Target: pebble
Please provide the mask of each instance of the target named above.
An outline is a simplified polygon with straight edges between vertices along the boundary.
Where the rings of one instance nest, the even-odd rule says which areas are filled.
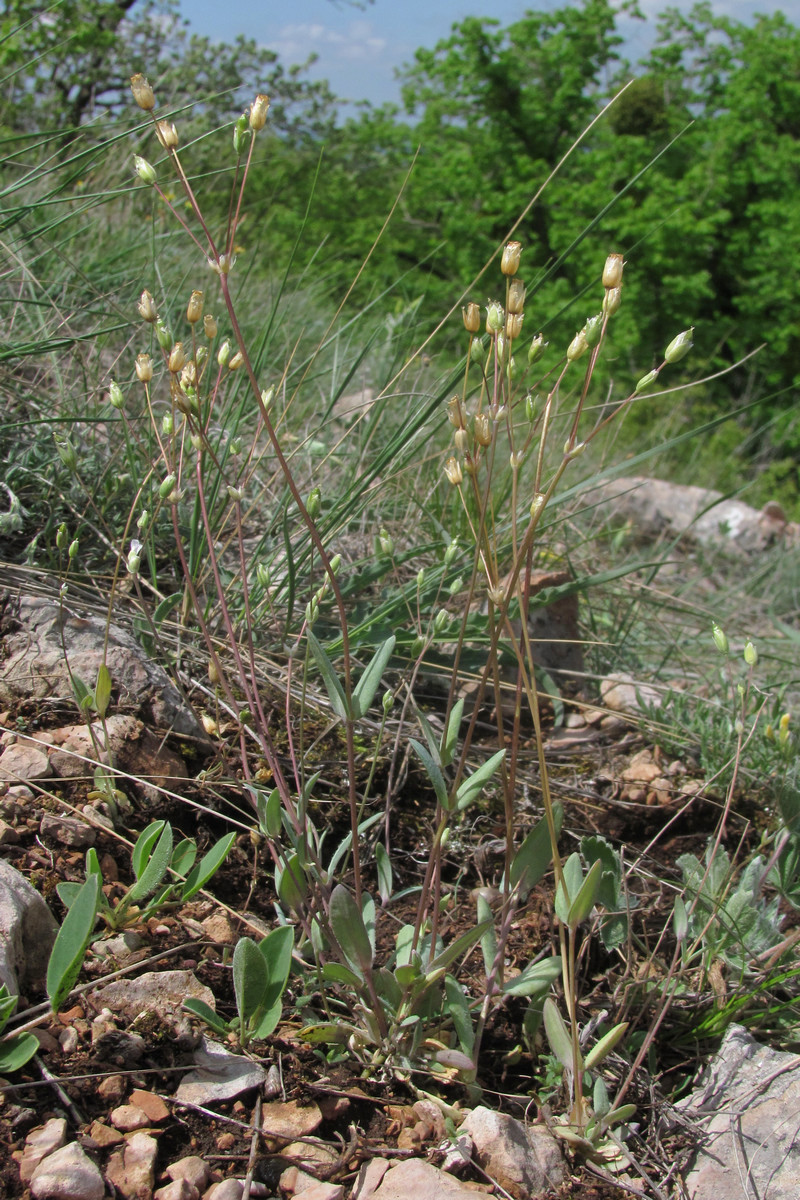
[[[207,1186],[209,1176],[208,1166],[204,1159],[195,1155],[189,1155],[175,1162],[167,1167],[166,1172],[171,1181],[186,1180],[200,1192]]]
[[[73,1142],[56,1150],[42,1161],[34,1172],[30,1182],[31,1193],[35,1200],[103,1200],[105,1188],[102,1176],[97,1166],[85,1153],[77,1142]]]
[[[20,1176],[21,1182],[26,1183],[30,1182],[35,1170],[43,1159],[65,1144],[67,1120],[63,1118],[52,1118],[43,1125],[31,1131],[26,1138],[20,1165]]]

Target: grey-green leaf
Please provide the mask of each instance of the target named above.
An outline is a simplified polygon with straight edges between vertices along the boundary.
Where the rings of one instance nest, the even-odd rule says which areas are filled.
[[[364,977],[371,971],[373,954],[369,936],[360,910],[354,898],[342,884],[335,887],[331,895],[329,917],[332,931],[350,966]]]
[[[536,963],[530,964],[517,976],[507,981],[503,988],[503,993],[507,995],[527,996],[533,997],[547,992],[561,973],[562,960],[560,956],[553,956]]]
[[[567,924],[571,927],[575,927],[588,917],[595,903],[602,876],[603,864],[599,858],[592,866],[570,907],[567,920]]]
[[[211,878],[222,864],[230,851],[236,836],[235,832],[231,832],[223,837],[205,854],[200,863],[196,865],[188,876],[181,890],[181,899],[187,900],[197,893]]]
[[[353,714],[356,719],[366,716],[370,708],[384,671],[390,659],[397,639],[391,634],[377,650],[360,679],[353,693]]]
[[[446,782],[439,766],[427,749],[415,739],[410,739],[410,744],[422,763],[434,788],[438,802],[445,810],[449,810],[450,806]]]
[[[173,835],[170,823],[166,823],[143,871],[129,890],[127,897],[128,902],[135,902],[147,897],[153,893],[161,883],[168,871],[172,855],[173,845]]]
[[[234,950],[232,966],[234,990],[239,1017],[245,1025],[258,1010],[262,1004],[268,981],[268,969],[265,959],[252,939],[244,937],[239,939]]]
[[[570,1071],[573,1067],[573,1050],[572,1041],[568,1030],[555,1002],[549,996],[545,1001],[543,1010],[545,1031],[551,1049],[564,1067]]]
[[[471,775],[462,781],[457,790],[456,799],[456,805],[459,811],[464,810],[480,793],[501,765],[507,752],[503,749],[497,752],[485,762]]]
[[[334,712],[345,722],[349,715],[346,695],[330,660],[321,644],[309,628],[306,633],[310,649],[320,671],[327,694]]]
[[[97,916],[99,888],[99,880],[95,874],[90,874],[73,901],[57,935],[48,963],[46,986],[52,1012],[56,1013],[71,990],[80,971],[87,946],[93,930]]]
[[[517,889],[522,900],[544,875],[552,862],[552,846],[547,819],[543,816],[525,838],[511,862],[510,875],[511,887]],[[553,805],[553,817],[556,835],[560,833],[563,821],[563,807],[557,803]]]
[[[106,664],[102,663],[98,669],[97,679],[94,696],[94,706],[95,710],[101,718],[105,717],[110,699],[112,687],[112,682],[110,673]]]
[[[449,715],[446,729],[443,734],[440,750],[440,759],[442,767],[447,767],[453,760],[464,709],[464,699],[460,698],[453,706]]]

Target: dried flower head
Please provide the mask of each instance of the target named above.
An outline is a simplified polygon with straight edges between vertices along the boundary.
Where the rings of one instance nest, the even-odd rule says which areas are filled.
[[[203,313],[203,292],[198,290],[193,290],[187,307],[187,320],[190,324],[194,324],[199,321]]]
[[[602,284],[607,290],[621,287],[624,262],[623,255],[618,253],[611,253],[606,260],[602,276]]]
[[[137,305],[137,310],[144,321],[148,323],[155,323],[158,317],[156,306],[152,295],[146,288],[141,294],[140,300]]]
[[[470,302],[462,311],[464,326],[467,332],[471,334],[479,333],[481,322],[480,308],[478,304],[474,302]]]
[[[445,464],[444,471],[447,478],[451,485],[456,486],[460,485],[463,479],[463,474],[461,465],[455,457],[450,457]]]
[[[135,101],[139,107],[146,111],[151,111],[155,106],[155,100],[154,93],[152,88],[143,74],[138,73],[130,78],[130,84],[132,93]]]
[[[179,137],[177,129],[174,123],[166,120],[163,120],[156,123],[156,131],[158,139],[162,146],[168,149],[176,149],[179,143]]]
[[[501,270],[504,275],[511,276],[515,275],[519,268],[522,248],[522,244],[517,241],[509,241],[506,245],[503,250],[501,261]]]
[[[135,364],[136,375],[141,382],[146,383],[150,382],[153,376],[153,370],[152,361],[150,355],[146,353],[140,353],[137,357]]]
[[[265,126],[270,103],[269,95],[259,94],[250,106],[249,123],[250,128],[255,132],[260,131]]]

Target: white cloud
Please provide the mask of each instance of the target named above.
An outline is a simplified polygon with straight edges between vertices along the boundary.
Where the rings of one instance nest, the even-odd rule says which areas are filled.
[[[371,22],[366,20],[352,20],[344,33],[318,22],[284,25],[268,43],[287,64],[303,61],[312,53],[317,54],[323,62],[331,64],[335,61],[356,62],[372,62],[381,56],[388,46],[388,40],[376,33]]]

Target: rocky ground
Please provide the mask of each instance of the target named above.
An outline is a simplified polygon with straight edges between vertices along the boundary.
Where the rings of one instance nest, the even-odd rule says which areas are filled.
[[[692,1094],[690,1081],[702,1063],[697,1030],[720,996],[687,993],[670,1017],[656,1058],[637,1073],[630,1093],[638,1108],[623,1173],[567,1156],[548,1131],[549,1105],[559,1101],[519,1038],[520,1011],[508,1004],[486,1033],[477,1098],[457,1084],[369,1075],[353,1061],[331,1061],[301,1037],[300,985],[290,981],[283,1019],[272,1037],[241,1054],[235,1040],[214,1040],[181,1008],[187,996],[199,997],[227,1016],[234,1010],[229,956],[241,934],[260,935],[272,921],[271,869],[251,836],[252,816],[221,755],[200,721],[202,694],[190,705],[124,629],[113,629],[109,655],[115,690],[108,731],[131,805],[115,822],[93,785],[91,736],[76,717],[62,649],[66,637],[72,670],[93,680],[101,657],[104,621],[76,603],[63,626],[46,587],[6,595],[0,686],[0,980],[22,995],[13,1028],[31,1027],[40,1051],[28,1065],[0,1083],[0,1194],[48,1200],[238,1200],[242,1197],[300,1197],[304,1200],[405,1200],[489,1194],[515,1197],[693,1196],[698,1200],[797,1196],[800,1069],[794,1055],[775,1056],[734,1025],[717,1063]],[[668,916],[675,858],[690,849],[699,856],[718,821],[720,798],[691,759],[667,753],[639,721],[642,707],[658,700],[623,672],[609,673],[592,702],[578,696],[548,733],[547,754],[571,835],[595,832],[624,847],[638,906],[637,933],[653,947]],[[185,905],[93,943],[70,1000],[54,1018],[44,1002],[43,978],[54,931],[65,913],[54,889],[62,881],[82,881],[87,847],[96,848],[111,905],[131,880],[130,841],[156,816],[207,847],[234,823],[238,839],[210,889]],[[487,811],[453,851],[448,932],[454,936],[474,920],[473,889],[494,886],[501,824]],[[641,972],[659,971],[660,957],[607,955],[594,946],[585,956],[581,1020],[630,1008],[641,995]],[[428,828],[411,793],[394,817],[395,871],[406,886],[421,878]],[[551,938],[548,892],[541,888],[516,922],[509,944],[509,970],[522,966]],[[758,796],[740,794],[731,816],[730,835],[741,844],[758,835]],[[533,744],[522,749],[521,760],[533,770]],[[623,1078],[621,1057],[610,1073]]]

